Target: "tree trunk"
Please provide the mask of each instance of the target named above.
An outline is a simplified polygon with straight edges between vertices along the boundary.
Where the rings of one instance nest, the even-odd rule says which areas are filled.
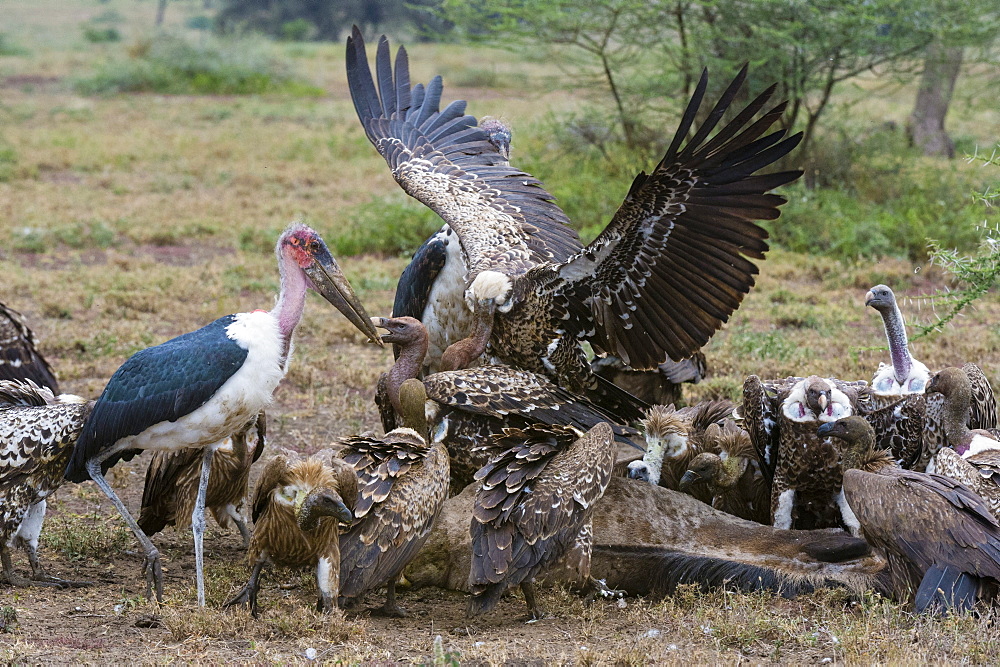
[[[963,47],[947,47],[938,42],[928,45],[923,72],[913,112],[910,116],[908,128],[912,144],[920,148],[924,155],[954,157],[954,143],[945,131],[945,119],[963,58]]]
[[[163,24],[166,7],[168,0],[158,0],[157,9],[155,20],[155,26],[159,28]]]

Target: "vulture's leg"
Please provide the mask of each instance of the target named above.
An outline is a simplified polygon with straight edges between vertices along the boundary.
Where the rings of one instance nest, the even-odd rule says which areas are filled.
[[[209,447],[204,450],[197,497],[191,519],[194,542],[196,574],[197,597],[199,606],[205,607],[203,536],[206,525],[205,508],[208,484],[211,471],[211,465],[214,454],[214,447]]]
[[[50,582],[36,581],[32,579],[28,579],[19,575],[14,571],[10,552],[6,544],[0,543],[0,562],[2,562],[2,567],[3,575],[7,583],[15,587],[29,587],[33,586],[42,587],[60,587],[58,583]]]
[[[46,510],[46,500],[42,499],[29,508],[18,529],[14,542],[26,552],[32,571],[32,581],[40,582],[44,585],[53,585],[61,587],[80,587],[92,585],[92,582],[66,580],[45,574],[39,562],[37,550],[41,530]]]
[[[337,608],[337,600],[339,589],[340,562],[339,551],[334,555],[321,556],[318,560],[316,572],[317,584],[320,594],[317,606],[318,611],[325,613],[330,613]]]
[[[103,461],[120,451],[112,448],[93,457],[87,461],[86,466],[88,473],[92,479],[117,509],[139,542],[144,552],[144,558],[143,569],[146,582],[146,599],[152,599],[155,591],[155,598],[157,602],[162,602],[162,590],[163,584],[162,569],[159,552],[148,536],[144,533],[123,503],[105,479],[101,468]]]
[[[534,585],[529,581],[523,581],[520,585],[523,594],[531,616],[531,620],[539,620],[544,617],[544,613],[540,608],[537,603]]]
[[[395,595],[396,591],[396,578],[391,578],[386,587],[386,598],[383,606],[372,610],[373,613],[383,616],[394,618],[405,618],[409,614],[397,604]]]
[[[795,489],[788,489],[781,492],[778,496],[774,515],[773,526],[780,529],[791,529],[793,521],[793,510],[795,493]]]
[[[594,577],[590,576],[582,592],[586,602],[592,602],[599,597],[607,599],[616,599],[626,597],[627,593],[625,590],[611,588],[602,580],[595,579]]]
[[[245,518],[238,508],[232,504],[228,504],[225,509],[226,514],[231,518],[239,531],[243,541],[244,548],[248,548],[250,542],[251,534]]]
[[[246,605],[249,609],[251,614],[255,619],[257,616],[257,595],[259,590],[261,574],[264,568],[268,563],[268,556],[264,551],[258,559],[253,568],[249,579],[247,583],[238,593],[223,604],[223,607],[226,608],[237,605]]]

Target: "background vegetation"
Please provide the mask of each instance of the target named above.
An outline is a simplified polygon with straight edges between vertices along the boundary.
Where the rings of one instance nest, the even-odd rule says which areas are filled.
[[[830,32],[807,13],[800,24],[785,16],[768,24],[750,3],[592,3],[591,29],[604,10],[657,10],[674,18],[659,28],[623,15],[597,53],[552,35],[524,43],[534,21],[557,19],[560,3],[489,3],[495,14],[455,15],[446,2],[438,31],[396,14],[363,23],[369,40],[382,28],[410,50],[415,82],[443,75],[446,99],[468,98],[473,115],[497,115],[514,125],[514,163],[544,180],[586,239],[594,236],[613,213],[637,170],[651,168],[674,129],[691,73],[710,65],[712,86],[721,85],[749,58],[754,87],[779,80],[783,95],[802,97],[794,128],[802,130],[821,103],[809,151],[791,158],[809,177],[787,189],[782,218],[770,224],[772,247],[754,292],[707,348],[711,377],[687,392],[688,398],[737,397],[745,375],[824,374],[867,379],[884,355],[879,319],[861,306],[865,289],[884,281],[902,295],[907,320],[934,332],[913,344],[914,353],[932,368],[976,360],[997,384],[1000,349],[995,193],[1000,169],[994,158],[1000,124],[994,47],[975,28],[997,18],[990,4],[923,5],[942,30],[927,32],[925,17],[895,14],[887,24],[909,26],[889,41],[899,58],[869,67],[887,53],[876,39],[848,39],[857,72],[835,82],[826,101],[815,88],[795,89],[783,58],[809,55],[818,67]],[[298,14],[231,24],[218,18],[236,3],[221,0],[9,0],[0,4],[0,300],[24,312],[68,391],[94,397],[127,355],[221,316],[268,306],[278,285],[272,244],[290,219],[303,219],[323,232],[372,314],[388,314],[397,277],[411,252],[440,222],[400,192],[359,128],[345,85],[343,36],[355,16],[344,15],[329,35]],[[997,662],[1000,646],[985,619],[915,619],[882,600],[851,602],[823,595],[792,602],[752,596],[683,596],[662,604],[630,603],[629,611],[581,607],[557,590],[546,599],[558,613],[559,632],[512,639],[509,625],[445,641],[466,656],[495,662],[546,646],[548,658],[575,662],[732,659],[898,661],[914,658]],[[107,660],[116,646],[154,650],[135,635],[140,582],[122,578],[140,568],[130,540],[89,483],[61,492],[47,525],[45,555],[65,577],[86,566],[101,585],[90,593],[19,592],[11,604],[27,622],[0,652],[6,661]],[[406,634],[374,622],[330,622],[311,616],[287,620],[312,603],[310,582],[281,598],[262,622],[190,609],[181,558],[190,552],[189,537],[163,538],[174,598],[157,650],[165,656],[218,661],[231,649],[248,659],[286,662],[322,640],[330,654],[384,660],[388,644],[431,656],[426,618],[414,619]],[[340,435],[377,427],[371,397],[376,377],[392,362],[389,354],[364,345],[344,320],[313,300],[298,333],[295,364],[279,390],[269,432],[274,444],[312,452]],[[907,132],[931,44],[963,49],[945,126],[959,158],[926,155]],[[235,540],[226,566],[214,567],[213,599],[226,597],[244,572]],[[743,21],[756,32],[713,45],[699,22],[714,7],[720,29]],[[96,636],[110,626],[114,642],[55,649],[50,636],[73,632]],[[144,459],[115,478],[127,498],[137,501]],[[879,0],[868,15],[847,12],[836,20],[884,24],[891,6]],[[773,59],[743,50],[769,40],[784,47]],[[92,628],[82,612],[62,612],[80,607],[115,620]],[[671,7],[684,18],[689,67]],[[516,8],[551,10],[511,23]],[[955,305],[975,304],[943,326]],[[589,40],[583,26],[568,37]],[[659,627],[667,640],[642,633]],[[606,54],[612,78],[599,65]]]

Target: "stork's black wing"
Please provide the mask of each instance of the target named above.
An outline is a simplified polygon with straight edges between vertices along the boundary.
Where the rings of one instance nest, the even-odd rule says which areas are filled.
[[[736,96],[746,76],[745,67],[723,94],[702,125],[686,143],[707,86],[707,71],[702,77],[665,156],[649,175],[640,172],[610,224],[592,243],[555,270],[563,283],[555,286],[573,317],[566,323],[603,350],[616,355],[635,369],[653,369],[668,356],[679,361],[701,348],[738,307],[754,283],[758,269],[751,260],[765,258],[767,232],[754,221],[776,219],[785,198],[766,192],[799,178],[801,171],[755,174],[786,155],[801,141],[801,133],[787,138],[783,130],[765,134],[781,116],[786,103],[773,107],[754,122],[753,117],[764,108],[775,87],[768,88],[709,139]]]
[[[244,363],[248,351],[226,336],[225,328],[235,320],[231,315],[219,319],[209,325],[133,355],[112,376],[85,424],[66,471],[66,479],[79,483],[90,478],[85,466],[88,460],[125,437],[136,435],[155,424],[166,421],[173,422],[205,404],[215,393]],[[106,460],[101,467],[105,471],[124,458],[136,452],[124,452]]]
[[[539,262],[566,259],[580,248],[579,238],[566,217],[537,179],[510,166],[472,116],[465,114],[466,102],[454,101],[443,110],[439,108],[443,86],[441,78],[436,76],[425,88],[421,83],[411,88],[406,50],[400,47],[393,68],[388,40],[380,37],[376,58],[376,80],[372,77],[361,32],[355,27],[347,42],[347,77],[352,99],[367,136],[392,169],[392,174],[403,190],[439,214],[458,234],[472,272],[500,266],[526,269]]]
[[[0,380],[31,380],[39,386],[51,389],[54,394],[59,394],[58,384],[49,365],[36,349],[34,335],[20,313],[0,303]]]
[[[397,285],[392,312],[394,318],[409,316],[421,321],[435,280],[447,262],[447,240],[443,231],[439,231],[430,237],[419,247],[402,273]],[[394,354],[398,358],[398,346],[394,346]]]

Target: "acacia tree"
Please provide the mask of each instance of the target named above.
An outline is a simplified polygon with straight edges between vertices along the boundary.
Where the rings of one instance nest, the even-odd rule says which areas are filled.
[[[783,121],[786,127],[805,131],[800,154],[807,153],[837,85],[865,71],[880,68],[908,68],[914,56],[932,41],[939,4],[921,5],[907,0],[596,0],[585,4],[563,0],[491,0],[478,3],[467,0],[444,0],[444,14],[468,34],[504,47],[532,53],[564,63],[577,75],[567,80],[573,86],[601,84],[626,144],[635,145],[645,136],[657,136],[642,129],[651,120],[647,113],[658,109],[651,99],[685,100],[703,66],[720,73],[734,73],[743,63],[751,63],[751,78],[746,94],[751,96],[777,80],[779,97],[790,100]],[[715,75],[712,84],[725,86],[728,76]]]

